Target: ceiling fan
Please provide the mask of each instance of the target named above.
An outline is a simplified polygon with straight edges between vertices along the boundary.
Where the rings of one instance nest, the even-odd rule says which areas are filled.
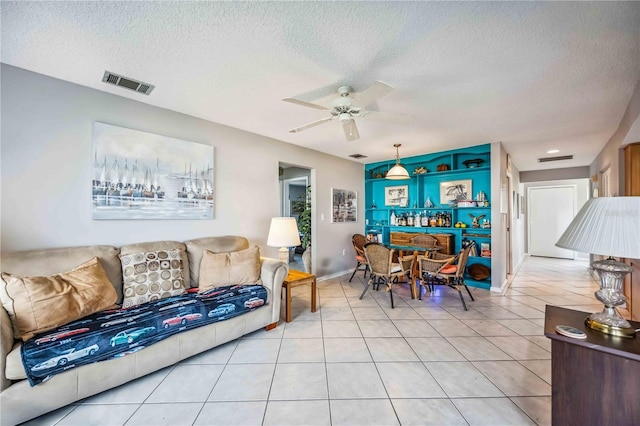
[[[355,120],[356,117],[364,117],[368,115],[382,119],[396,122],[407,123],[412,121],[413,117],[406,115],[366,110],[366,108],[393,90],[392,87],[380,81],[376,81],[373,85],[366,89],[354,98],[350,96],[353,92],[352,88],[346,85],[338,87],[337,91],[340,97],[332,101],[331,107],[312,103],[292,98],[285,98],[284,101],[312,108],[331,112],[329,116],[293,129],[288,132],[295,133],[335,119],[337,119],[341,122],[347,141],[353,141],[359,139],[359,135]]]

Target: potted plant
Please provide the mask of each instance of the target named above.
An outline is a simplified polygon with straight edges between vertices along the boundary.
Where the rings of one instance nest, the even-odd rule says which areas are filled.
[[[302,236],[301,244],[304,250],[302,257],[306,272],[311,274],[311,205],[310,186],[307,186],[305,194],[304,209],[298,217],[298,228]]]

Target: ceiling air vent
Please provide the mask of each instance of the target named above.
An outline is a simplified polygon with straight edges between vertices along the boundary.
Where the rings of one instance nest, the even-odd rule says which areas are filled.
[[[119,75],[105,70],[102,81],[111,84],[138,92],[147,95],[149,95],[155,86],[149,84],[125,77]]]
[[[348,156],[354,158],[356,159],[367,158],[367,156],[357,153],[356,154],[352,154]]]
[[[542,163],[545,162],[558,161],[565,160],[569,160],[573,159],[573,155],[568,155],[564,156],[559,156],[542,158],[538,158],[538,162]]]

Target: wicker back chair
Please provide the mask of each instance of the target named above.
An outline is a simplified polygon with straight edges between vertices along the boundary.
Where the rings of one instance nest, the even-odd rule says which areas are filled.
[[[366,259],[364,251],[364,245],[368,242],[365,236],[361,234],[354,234],[352,237],[352,242],[355,254],[356,260],[356,265],[352,274],[349,280],[350,283],[361,266],[364,266],[364,273],[363,278],[366,278],[366,273],[369,268],[368,262]]]
[[[425,234],[421,234],[414,237],[410,239],[410,245],[420,247],[429,248],[433,248],[437,246],[437,239],[429,235]]]
[[[445,255],[438,254],[441,259],[421,257],[419,265],[420,269],[421,286],[431,290],[434,285],[446,285],[458,291],[464,309],[468,310],[461,291],[461,287],[465,288],[472,301],[475,301],[471,293],[464,280],[464,273],[469,255],[472,245],[469,245],[461,250],[455,257],[444,257]],[[457,261],[455,265],[452,262]]]
[[[370,278],[365,287],[360,297],[361,300],[366,293],[370,285],[379,286],[379,284],[385,284],[390,295],[391,307],[394,308],[392,289],[392,284],[398,283],[399,279],[404,277],[410,275],[413,264],[413,256],[404,256],[399,258],[399,263],[393,263],[392,261],[395,250],[378,243],[369,243],[364,246],[365,256],[368,262],[371,273]]]

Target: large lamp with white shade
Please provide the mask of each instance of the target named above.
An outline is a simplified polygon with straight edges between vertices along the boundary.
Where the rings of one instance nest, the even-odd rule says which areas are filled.
[[[626,299],[622,291],[624,276],[631,271],[631,267],[612,257],[640,259],[640,197],[604,197],[590,199],[581,209],[557,242],[556,246],[580,252],[601,255],[610,257],[592,263],[593,272],[600,280],[600,288],[595,294],[596,298],[605,305],[604,310],[590,315],[585,322],[589,327],[607,334],[624,337],[634,337],[635,331],[628,322],[616,312],[616,307],[626,303]]]

